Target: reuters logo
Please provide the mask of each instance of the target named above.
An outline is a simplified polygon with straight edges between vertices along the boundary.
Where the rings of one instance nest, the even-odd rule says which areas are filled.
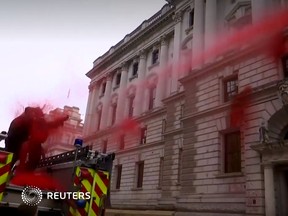
[[[42,192],[39,188],[32,186],[28,186],[23,189],[21,197],[24,203],[30,206],[35,206],[39,204],[41,202],[42,198]]]

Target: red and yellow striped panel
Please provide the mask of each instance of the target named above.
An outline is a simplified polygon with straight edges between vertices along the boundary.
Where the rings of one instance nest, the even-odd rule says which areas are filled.
[[[95,171],[92,169],[90,169],[82,167],[77,167],[76,169],[76,173],[74,181],[74,185],[77,186],[81,185],[81,188],[79,192],[85,192],[83,193],[89,192],[91,193],[93,183],[94,179],[93,178]],[[89,215],[88,213],[90,204],[88,200],[84,208],[73,208],[71,205],[69,208],[69,214],[72,216],[85,216]]]
[[[11,164],[13,157],[13,153],[2,151],[0,151],[0,201],[2,201],[6,185],[9,177],[9,173],[10,173],[12,166],[11,168]]]
[[[101,212],[104,208],[104,203],[107,196],[108,189],[109,185],[109,172],[100,171],[96,172],[92,169],[90,169],[82,167],[77,167],[76,172],[74,183],[75,186],[80,185],[82,186],[80,191],[85,193],[86,192],[90,192],[91,196],[90,203],[87,202],[84,208],[77,208],[71,206],[69,209],[69,215],[72,216],[101,216]]]
[[[107,196],[108,189],[109,185],[109,172],[100,171],[96,171],[94,175],[93,189],[92,194],[93,199],[91,199],[90,203],[89,216],[101,216],[101,210],[105,209],[104,208],[104,203]]]

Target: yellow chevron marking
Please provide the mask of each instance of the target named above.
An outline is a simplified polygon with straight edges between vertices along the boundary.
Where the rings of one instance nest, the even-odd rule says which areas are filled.
[[[70,213],[74,216],[84,216],[80,214],[80,213],[77,209],[73,209],[71,206],[69,209]],[[86,215],[85,214],[85,216],[86,216]]]
[[[102,191],[102,193],[107,194],[107,188],[105,184],[103,182],[101,178],[97,172],[95,175],[96,182],[99,187]]]
[[[85,189],[89,192],[91,192],[92,188],[92,186],[90,182],[86,179],[84,179],[81,181],[81,185],[85,187]],[[77,177],[81,177],[80,174],[82,169],[86,171],[87,170],[93,177],[94,171],[93,169],[89,169],[85,168],[77,167],[75,172]],[[84,209],[87,214],[87,215],[92,216],[97,216],[93,211],[90,213],[89,214],[91,203],[92,198],[90,201],[91,202],[87,202]],[[71,207],[70,206],[69,210],[73,216],[82,216],[78,210]]]
[[[5,173],[1,176],[0,177],[0,185],[7,183],[10,171],[9,169],[9,171]],[[11,162],[13,158],[13,153],[8,153],[7,155],[6,164],[2,164],[0,165],[0,169],[10,163],[11,163]],[[1,192],[0,195],[0,201],[2,201],[4,194],[4,192]],[[11,166],[10,169],[12,168]]]

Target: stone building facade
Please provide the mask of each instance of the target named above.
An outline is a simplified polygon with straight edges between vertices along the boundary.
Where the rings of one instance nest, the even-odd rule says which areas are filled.
[[[177,0],[169,2],[158,12],[147,20],[143,21],[141,25],[94,62],[94,67],[86,74],[91,80],[84,129],[84,141],[95,149],[106,152],[117,152],[112,176],[111,197],[113,209],[107,210],[108,215],[126,215],[229,216],[260,215],[265,216],[288,215],[288,201],[287,148],[284,140],[288,138],[288,121],[287,108],[278,95],[279,90],[286,91],[286,82],[278,89],[277,84],[288,75],[287,56],[282,56],[277,63],[264,55],[246,47],[207,60],[189,70],[180,63],[191,62],[217,42],[214,35],[221,31],[235,31],[248,25],[252,25],[263,18],[260,12],[273,6],[285,7],[288,1],[250,0]],[[252,101],[246,114],[247,120],[238,128],[231,128],[229,118],[231,101],[236,94],[243,90],[246,86],[252,87]],[[119,124],[126,118],[132,118],[140,122],[141,128],[138,135],[127,132],[119,135]],[[263,121],[269,136],[269,143],[261,143],[259,137],[259,129]],[[169,71],[163,75],[163,68]]]
[[[63,110],[62,108],[57,108],[49,112],[48,116],[52,117],[56,115],[56,116],[63,113],[67,114],[71,117],[65,122],[64,122],[63,126],[59,132],[53,133],[43,145],[44,147],[48,149],[46,156],[51,156],[63,153],[67,151],[70,151],[75,149],[74,144],[74,140],[77,138],[82,138],[83,134],[83,125],[79,108],[77,107],[64,106]]]

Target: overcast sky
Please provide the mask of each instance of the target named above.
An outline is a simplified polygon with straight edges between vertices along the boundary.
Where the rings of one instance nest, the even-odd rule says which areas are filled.
[[[11,121],[17,113],[22,111],[22,107],[31,104],[41,104],[48,103],[55,108],[67,105],[79,107],[84,120],[88,95],[88,89],[89,79],[84,75],[90,70],[95,59],[106,52],[112,46],[122,39],[125,35],[135,29],[143,20],[148,18],[161,9],[166,2],[165,0],[100,0],[5,0],[0,0],[0,54],[1,88],[0,130],[7,130]],[[70,97],[67,96],[70,88]]]

